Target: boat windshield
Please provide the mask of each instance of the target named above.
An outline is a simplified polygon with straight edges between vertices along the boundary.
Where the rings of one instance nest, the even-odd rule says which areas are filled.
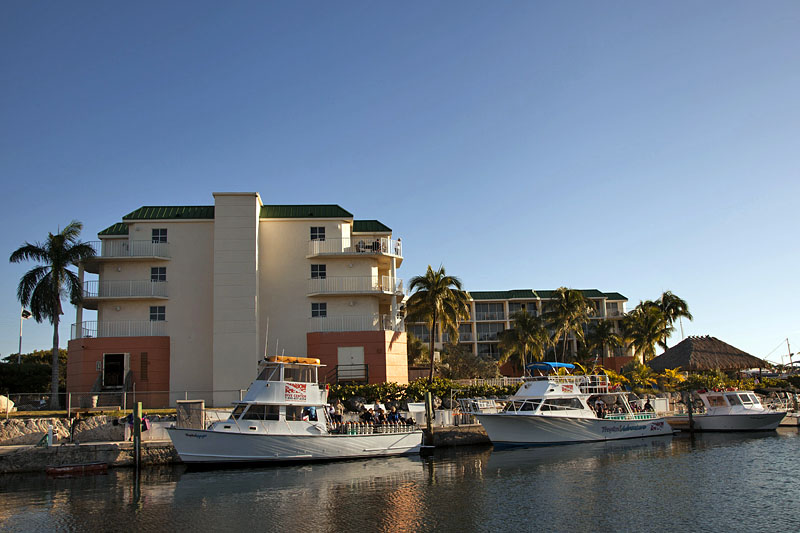
[[[243,404],[239,404],[241,405],[237,405],[231,414],[231,418],[235,419],[239,419],[241,415],[244,411],[246,409],[247,405]]]
[[[317,367],[310,365],[300,365],[286,364],[284,367],[284,381],[311,383],[317,383]]]
[[[265,381],[280,381],[280,365],[274,364],[268,364],[263,367],[256,380]]]
[[[751,405],[754,403],[749,394],[739,394],[741,401],[744,405]]]
[[[728,401],[731,406],[740,405],[742,404],[737,394],[726,394],[726,397]]]
[[[245,420],[279,420],[279,406],[275,405],[263,405],[251,404],[249,408],[242,418]]]
[[[545,400],[540,411],[551,411],[577,409],[583,409],[583,406],[581,402],[578,398],[554,398]]]
[[[526,411],[531,412],[536,410],[540,404],[540,400],[527,400],[525,401],[514,401],[508,402],[505,406],[504,411],[509,412]]]

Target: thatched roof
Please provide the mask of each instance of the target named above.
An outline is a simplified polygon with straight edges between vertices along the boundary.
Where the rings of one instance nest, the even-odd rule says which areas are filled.
[[[723,370],[735,370],[747,368],[758,368],[767,366],[765,362],[714,337],[708,336],[690,336],[648,363],[651,369],[658,372],[679,367],[684,371],[698,371],[718,369]]]

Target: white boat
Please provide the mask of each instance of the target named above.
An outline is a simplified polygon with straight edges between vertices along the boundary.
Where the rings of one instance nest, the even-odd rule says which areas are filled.
[[[294,357],[272,356],[261,363],[258,377],[251,385],[242,401],[236,403],[228,420],[213,423],[206,429],[168,428],[169,435],[182,461],[188,463],[285,462],[344,459],[398,455],[420,452],[422,433],[416,426],[394,425],[365,426],[360,424],[334,424],[329,418],[327,408],[327,388],[318,385],[318,371],[321,366],[319,359]]]
[[[586,442],[671,435],[673,430],[664,418],[653,412],[635,412],[627,400],[627,393],[612,391],[606,375],[560,375],[548,373],[561,368],[572,369],[575,365],[560,363],[534,363],[527,368],[545,371],[547,375],[535,377],[526,377],[522,385],[500,412],[488,412],[484,409],[472,412],[483,426],[490,440],[496,445],[530,445]],[[609,409],[602,412],[595,411],[591,406],[599,399]]]
[[[775,430],[786,415],[786,411],[772,410],[763,406],[756,394],[752,391],[739,390],[735,391],[710,391],[704,390],[697,393],[702,402],[705,412],[693,413],[692,418],[695,431],[764,431]],[[689,419],[688,415],[669,417],[669,420],[682,428],[689,429]]]

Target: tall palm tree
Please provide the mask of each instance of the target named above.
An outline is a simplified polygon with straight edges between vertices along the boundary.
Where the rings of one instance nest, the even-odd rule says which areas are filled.
[[[410,280],[409,289],[415,291],[409,298],[406,308],[407,320],[413,322],[423,322],[428,326],[430,333],[429,347],[430,365],[429,382],[433,382],[434,366],[434,350],[435,334],[439,325],[444,332],[449,335],[450,342],[457,343],[459,338],[458,326],[460,321],[469,319],[470,313],[468,293],[462,290],[462,284],[459,278],[446,275],[443,265],[435,272],[429,264],[425,276],[415,276]]]
[[[579,290],[560,287],[555,291],[554,300],[548,303],[549,311],[543,315],[548,325],[554,329],[553,344],[557,345],[559,339],[563,338],[562,361],[566,361],[566,353],[567,339],[570,334],[574,334],[577,340],[583,341],[583,329],[589,318],[594,313],[594,308]]]
[[[600,350],[601,359],[600,366],[604,364],[605,347],[613,348],[621,346],[625,343],[622,338],[617,332],[615,328],[614,321],[610,320],[601,320],[589,326],[587,339],[587,345],[593,350]]]
[[[687,302],[670,291],[665,291],[656,303],[659,308],[665,315],[670,326],[673,326],[675,322],[683,318],[690,320],[694,320],[689,310]],[[667,350],[667,338],[663,338],[658,344],[664,349]]]
[[[642,355],[642,360],[645,364],[655,357],[655,345],[671,335],[674,329],[667,320],[666,316],[659,307],[651,302],[646,301],[641,303],[624,318],[623,325],[624,335],[630,346],[634,347],[636,353]]]
[[[551,342],[547,329],[541,318],[529,314],[523,309],[512,314],[510,318],[513,322],[513,328],[499,332],[501,355],[499,360],[501,364],[511,360],[515,366],[521,367],[524,375],[529,354],[532,360],[542,361],[547,349]]]
[[[36,261],[41,263],[24,274],[19,283],[17,293],[18,298],[24,307],[29,308],[37,323],[48,319],[53,326],[53,340],[50,408],[55,409],[59,408],[58,389],[59,368],[58,354],[59,336],[58,331],[63,299],[68,296],[71,303],[79,303],[82,297],[82,289],[77,275],[68,268],[95,256],[95,251],[91,245],[78,240],[82,227],[80,222],[73,220],[63,230],[56,234],[49,233],[46,242],[32,244],[27,242],[11,254],[9,262]]]

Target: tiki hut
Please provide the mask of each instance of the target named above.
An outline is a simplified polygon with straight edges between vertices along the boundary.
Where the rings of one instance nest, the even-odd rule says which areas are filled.
[[[767,365],[764,361],[711,336],[690,336],[681,342],[650,361],[648,365],[651,369],[657,372],[679,367],[682,371],[729,370],[737,370],[749,368],[762,368]]]

